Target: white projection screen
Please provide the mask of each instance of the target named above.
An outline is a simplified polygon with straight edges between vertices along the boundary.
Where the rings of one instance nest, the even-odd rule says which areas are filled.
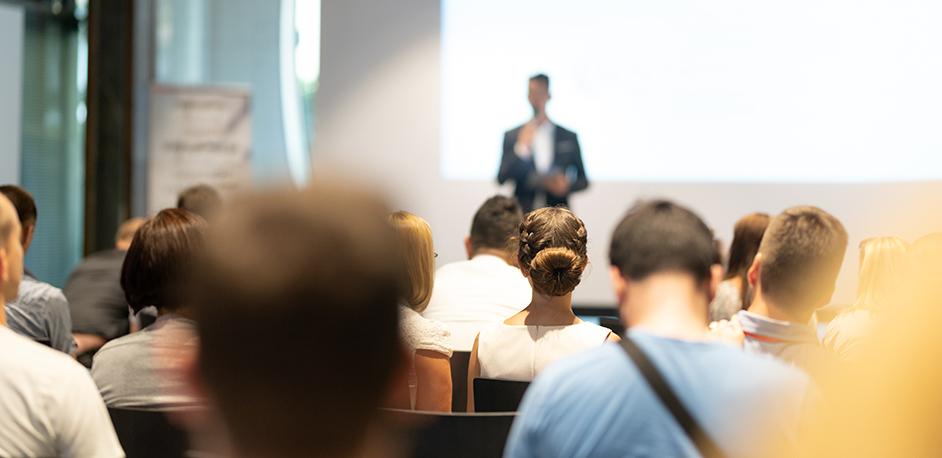
[[[784,2],[745,0],[700,1],[696,0],[640,1],[586,0],[443,0],[441,35],[442,87],[442,172],[447,179],[492,179],[499,163],[501,133],[527,120],[526,77],[542,71],[551,77],[550,118],[578,132],[588,173],[591,179],[651,182],[876,182],[942,179],[942,2],[902,0],[799,0]]]
[[[858,242],[872,236],[895,235],[911,240],[942,228],[942,31],[942,2],[903,0],[750,1],[524,0],[323,0],[321,66],[316,106],[314,177],[345,175],[383,187],[395,208],[414,212],[431,223],[439,265],[466,258],[463,241],[476,208],[490,195],[511,192],[495,182],[503,132],[525,121],[531,113],[526,101],[527,77],[541,71],[552,77],[551,117],[579,134],[591,185],[571,198],[571,206],[588,228],[590,265],[574,295],[576,305],[614,306],[606,259],[611,232],[625,211],[640,198],[666,197],[695,209],[727,244],[736,220],[750,211],[778,212],[791,205],[813,204],[837,215],[848,229],[850,242],[833,301],[845,305],[855,298]]]

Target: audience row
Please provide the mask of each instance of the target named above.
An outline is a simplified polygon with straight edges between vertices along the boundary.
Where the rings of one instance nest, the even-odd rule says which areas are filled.
[[[812,206],[791,207],[776,215],[750,214],[736,223],[725,266],[717,263],[715,234],[693,210],[663,199],[638,203],[616,224],[608,251],[609,272],[624,335],[576,316],[572,297],[588,264],[589,235],[583,222],[568,208],[543,208],[524,214],[515,199],[498,195],[485,201],[475,214],[465,244],[468,259],[438,267],[431,226],[417,214],[391,211],[371,192],[323,183],[303,191],[258,191],[224,206],[211,188],[197,187],[182,194],[178,207],[121,226],[114,250],[89,257],[74,271],[64,293],[23,271],[23,257],[37,225],[37,208],[28,192],[15,186],[0,186],[0,295],[6,304],[0,316],[0,410],[0,455],[122,456],[122,451],[105,408],[169,411],[179,423],[221,441],[210,447],[234,455],[387,456],[384,408],[450,412],[453,400],[453,354],[467,351],[467,411],[475,410],[475,378],[531,382],[508,439],[505,456],[737,456],[813,454],[826,449],[804,427],[809,420],[838,422],[813,412],[841,400],[841,377],[874,357],[874,328],[887,328],[887,309],[895,303],[932,304],[941,243],[931,235],[909,246],[899,238],[881,237],[861,242],[858,300],[828,324],[818,324],[816,311],[830,304],[849,234],[835,216]],[[139,318],[149,310],[157,315],[152,321]]]

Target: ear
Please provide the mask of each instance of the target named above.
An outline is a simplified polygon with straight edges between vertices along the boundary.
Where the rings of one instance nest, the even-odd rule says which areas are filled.
[[[724,271],[723,266],[718,264],[711,265],[711,267],[708,289],[708,299],[711,303],[715,297],[720,283],[721,283]]]
[[[759,253],[755,256],[754,260],[747,273],[747,279],[749,284],[752,288],[756,288],[759,283],[761,276],[762,261],[763,256],[762,253]]]
[[[473,249],[472,245],[471,238],[470,236],[466,236],[464,240],[464,244],[468,260],[469,258],[470,260],[473,256]]]
[[[614,292],[615,292],[617,303],[619,307],[626,303],[628,294],[628,286],[627,281],[623,276],[620,270],[617,266],[611,266],[609,270],[610,278]]]
[[[0,246],[0,285],[6,285],[10,281],[11,275],[10,270],[9,272],[8,254],[6,247]],[[15,298],[8,298],[4,297],[5,300],[12,300]],[[0,290],[0,294],[5,291]]]
[[[36,225],[35,223],[24,227],[23,230],[23,245],[24,255],[29,248],[33,240]]]

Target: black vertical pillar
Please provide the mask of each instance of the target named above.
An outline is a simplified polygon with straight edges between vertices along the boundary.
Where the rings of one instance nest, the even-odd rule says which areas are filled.
[[[88,33],[89,74],[87,95],[86,170],[84,247],[86,253],[113,247],[116,227],[130,215],[131,197],[131,152],[133,132],[134,0],[91,0],[89,4]]]

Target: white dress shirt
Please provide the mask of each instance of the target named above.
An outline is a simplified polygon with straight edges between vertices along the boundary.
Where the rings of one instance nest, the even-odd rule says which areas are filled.
[[[553,164],[554,148],[554,137],[555,127],[551,122],[546,121],[537,128],[531,145],[536,169],[541,174],[545,174],[549,172]]]
[[[68,356],[18,335],[0,324],[0,414],[0,456],[120,457],[124,455],[101,397],[87,370]]]
[[[451,332],[451,346],[457,351],[470,351],[477,333],[484,327],[500,322],[520,311],[528,305],[532,298],[532,290],[528,281],[524,278],[519,269],[508,264],[502,259],[494,255],[480,254],[470,260],[451,263],[437,269],[432,297],[428,306],[423,313],[424,317],[443,323]]]

